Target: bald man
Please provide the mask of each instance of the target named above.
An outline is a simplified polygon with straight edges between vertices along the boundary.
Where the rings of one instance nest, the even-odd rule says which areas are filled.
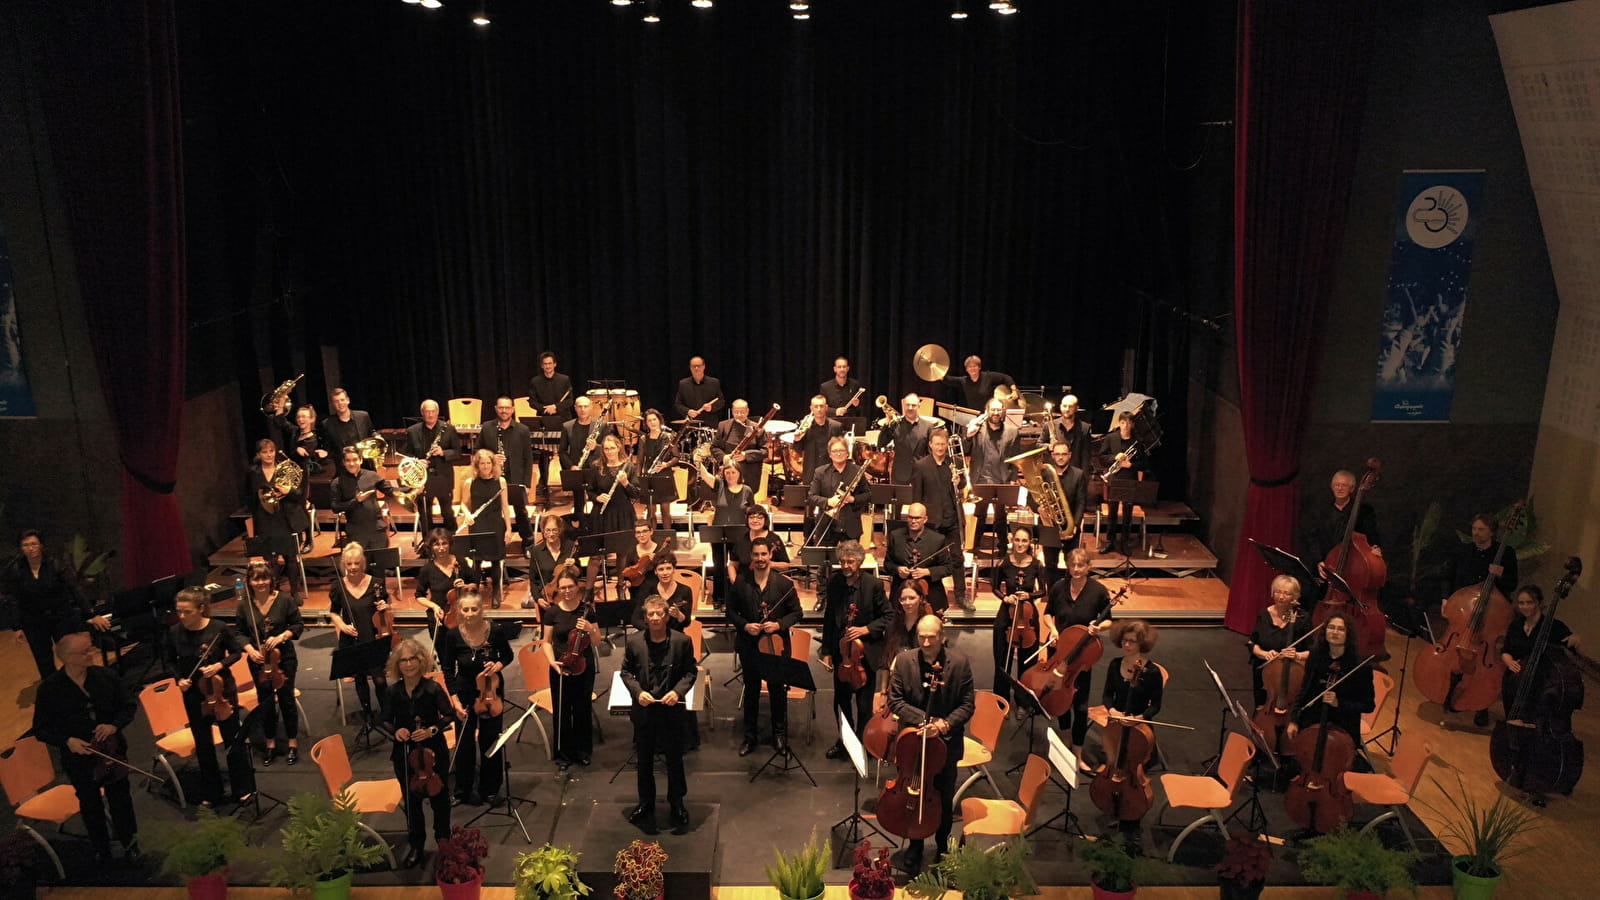
[[[975,691],[971,668],[967,657],[946,647],[943,623],[937,616],[922,617],[917,626],[918,647],[902,651],[895,659],[891,671],[887,696],[888,706],[903,727],[920,728],[930,736],[940,737],[950,749],[943,768],[933,776],[933,782],[942,799],[941,817],[937,831],[934,864],[938,861],[948,843],[952,824],[955,781],[965,727],[975,711]],[[914,875],[922,869],[923,840],[907,842],[902,868]]]

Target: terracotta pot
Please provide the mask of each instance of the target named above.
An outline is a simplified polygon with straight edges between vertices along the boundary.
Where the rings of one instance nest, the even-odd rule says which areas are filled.
[[[1107,890],[1091,882],[1092,897],[1096,900],[1131,900],[1135,895],[1137,891],[1137,886],[1126,892],[1117,892]]]
[[[441,892],[443,900],[478,900],[481,892],[482,880],[482,873],[472,881],[461,883],[449,883],[440,881],[436,882]]]
[[[205,875],[186,878],[186,883],[191,900],[226,900],[228,889],[227,872],[225,868]]]
[[[853,880],[848,887],[850,900],[882,900],[882,898],[865,898],[857,892],[856,884]],[[894,898],[893,890],[888,898]]]

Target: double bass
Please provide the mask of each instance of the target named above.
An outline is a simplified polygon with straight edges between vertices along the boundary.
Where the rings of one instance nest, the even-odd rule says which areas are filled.
[[[1284,799],[1286,811],[1299,826],[1326,835],[1337,830],[1354,814],[1354,798],[1344,782],[1344,776],[1355,760],[1357,750],[1354,739],[1347,731],[1329,722],[1329,705],[1321,700],[1323,694],[1336,688],[1343,680],[1361,671],[1373,657],[1369,657],[1340,677],[1340,664],[1336,659],[1330,667],[1322,689],[1312,701],[1320,704],[1320,722],[1296,734],[1291,751],[1303,769],[1292,781]]]
[[[1091,785],[1091,798],[1098,809],[1122,822],[1138,821],[1153,807],[1153,789],[1145,767],[1154,749],[1154,735],[1149,724],[1129,718],[1118,717],[1107,722],[1101,733],[1108,762],[1097,774]],[[1122,705],[1122,709],[1132,709],[1135,691],[1148,663],[1142,659],[1127,683]]]
[[[1513,605],[1495,586],[1496,576],[1490,571],[1479,586],[1462,587],[1444,601],[1442,612],[1450,624],[1439,642],[1421,653],[1416,662],[1416,683],[1426,699],[1456,711],[1478,711],[1487,709],[1499,698],[1505,671],[1499,648],[1515,612]],[[1515,531],[1520,525],[1525,505],[1520,500],[1508,515],[1504,531]],[[1501,540],[1491,567],[1501,567],[1508,545]]]
[[[1583,569],[1579,557],[1569,557],[1564,576],[1554,590],[1550,610],[1543,612],[1536,639],[1519,675],[1516,695],[1507,719],[1496,724],[1491,736],[1491,761],[1497,776],[1510,786],[1532,794],[1559,793],[1570,795],[1581,777],[1584,760],[1583,743],[1572,733],[1571,712],[1582,707],[1585,691],[1582,675],[1563,647],[1551,644],[1550,635],[1559,602],[1567,597]]]
[[[1361,647],[1380,648],[1385,646],[1388,620],[1378,605],[1378,593],[1386,582],[1388,573],[1386,561],[1374,552],[1365,535],[1354,530],[1365,494],[1379,481],[1381,462],[1377,457],[1370,457],[1351,502],[1343,538],[1327,555],[1323,562],[1326,569],[1341,576],[1352,592],[1348,598],[1330,582],[1313,614],[1313,624],[1320,625],[1331,613],[1340,612],[1350,616],[1354,623]]]
[[[937,831],[942,817],[943,799],[930,780],[929,773],[943,770],[949,750],[943,738],[929,735],[926,726],[930,720],[934,697],[942,684],[942,663],[935,662],[924,686],[928,694],[923,727],[907,727],[900,730],[892,749],[892,760],[897,768],[896,778],[886,784],[878,799],[877,812],[879,823],[889,833],[911,840],[921,840],[933,836]]]

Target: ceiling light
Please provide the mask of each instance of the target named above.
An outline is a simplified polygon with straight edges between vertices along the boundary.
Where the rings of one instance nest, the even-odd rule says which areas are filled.
[[[1019,10],[1014,6],[1008,4],[996,10],[999,15],[1005,15],[1007,16],[1016,14]]]
[[[491,24],[491,20],[484,11],[480,11],[479,13],[475,14],[471,20],[473,24],[482,27],[487,26]]]
[[[420,0],[420,5],[425,8],[430,9],[437,9],[442,7],[442,3],[441,0]]]
[[[793,19],[797,21],[803,21],[811,19],[809,13],[802,12],[793,14]]]
[[[714,4],[713,0],[691,0],[691,5],[697,8],[706,9],[713,8]]]
[[[792,11],[803,12],[809,10],[809,3],[805,0],[791,0],[789,5]]]

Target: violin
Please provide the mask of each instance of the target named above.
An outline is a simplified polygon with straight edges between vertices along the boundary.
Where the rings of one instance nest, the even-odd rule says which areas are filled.
[[[417,746],[406,755],[409,772],[408,787],[411,792],[430,797],[437,796],[443,788],[443,780],[435,770],[436,758],[434,751],[426,746]],[[422,728],[419,716],[415,721],[413,735]]]
[[[1330,582],[1314,611],[1313,624],[1319,625],[1332,613],[1341,612],[1351,616],[1358,637],[1357,647],[1380,649],[1385,646],[1388,619],[1378,606],[1378,594],[1388,578],[1387,562],[1375,553],[1365,535],[1354,530],[1365,494],[1378,482],[1382,462],[1374,456],[1368,461],[1357,490],[1351,502],[1344,537],[1328,554],[1323,563],[1328,571],[1338,573],[1350,588],[1352,595],[1348,598]]]
[[[641,586],[646,576],[654,567],[655,555],[642,556],[633,564],[624,568],[621,573],[621,577],[625,579],[634,588]]]
[[[867,675],[864,665],[865,648],[862,639],[840,639],[838,672],[840,681],[856,689],[864,687],[867,681]],[[847,626],[854,621],[858,613],[858,605],[852,601],[848,607]]]
[[[287,676],[281,669],[282,653],[276,646],[260,651],[263,659],[256,671],[256,683],[258,692],[263,693],[282,689],[287,682]],[[260,621],[263,617],[258,608],[249,616],[256,641],[255,646],[259,649],[263,643],[260,630]],[[254,605],[254,598],[249,598],[248,602]]]
[[[117,764],[126,760],[128,745],[124,736],[119,731],[105,737],[89,741],[89,748],[99,756],[91,774],[93,781],[100,785],[127,779],[130,770],[129,766]]]
[[[592,639],[590,633],[587,629],[574,628],[567,638],[567,646],[559,661],[569,676],[583,675],[587,668],[587,655]],[[589,603],[585,603],[580,609],[580,618],[586,619],[590,611]]]
[[[1353,815],[1354,805],[1353,796],[1345,785],[1343,777],[1355,760],[1357,750],[1353,737],[1345,730],[1329,723],[1330,706],[1321,699],[1323,694],[1334,689],[1340,682],[1362,669],[1366,661],[1354,667],[1350,673],[1339,678],[1340,664],[1335,660],[1324,680],[1324,690],[1313,700],[1321,705],[1319,723],[1297,733],[1290,750],[1302,767],[1302,772],[1293,779],[1285,795],[1285,807],[1292,820],[1302,827],[1325,835],[1336,831]]]
[[[936,692],[942,685],[942,663],[935,663],[926,684],[927,706],[924,710],[924,727],[908,727],[901,729],[894,742],[892,760],[897,768],[896,778],[887,783],[878,800],[877,813],[880,825],[888,832],[911,840],[927,839],[936,833],[942,816],[942,797],[929,780],[929,773],[943,770],[949,750],[943,738],[929,735],[925,726],[931,719],[931,710]]]
[[[372,620],[376,639],[389,638],[392,647],[396,647],[401,642],[401,637],[395,627],[395,617],[392,605],[388,601],[386,592],[380,581],[377,585],[375,595],[375,610],[372,616]],[[376,608],[381,601],[383,608]]]
[[[1420,654],[1416,662],[1416,682],[1426,699],[1458,711],[1483,711],[1500,698],[1505,671],[1499,648],[1515,613],[1514,606],[1497,588],[1492,570],[1479,585],[1460,588],[1444,601],[1441,611],[1449,623],[1442,639],[1429,650]],[[1525,503],[1519,500],[1507,517],[1502,533],[1514,532],[1520,527]],[[1501,540],[1491,566],[1499,568],[1507,550],[1507,543]]]
[[[789,655],[788,635],[781,627],[779,631],[761,635],[758,639],[758,648],[760,652],[783,656]],[[768,617],[770,609],[775,609],[775,605],[769,608],[769,604],[763,601],[760,606],[761,622],[769,621]],[[778,606],[790,595],[794,593],[794,587],[778,602]]]
[[[1097,774],[1091,785],[1091,798],[1098,809],[1122,822],[1138,821],[1153,807],[1153,789],[1145,767],[1154,751],[1154,736],[1149,724],[1112,719],[1102,731],[1103,743],[1108,762]],[[1141,659],[1127,683],[1122,708],[1131,709],[1135,692],[1148,662]]]
[[[474,713],[481,717],[499,717],[504,712],[504,704],[500,694],[502,677],[499,673],[480,670],[475,679],[477,695],[473,708]]]
[[[1497,723],[1491,736],[1491,761],[1497,775],[1509,786],[1534,794],[1559,793],[1570,795],[1581,777],[1584,761],[1584,743],[1572,734],[1571,713],[1583,705],[1585,688],[1582,675],[1561,645],[1550,640],[1557,605],[1567,597],[1583,569],[1579,557],[1570,557],[1566,564],[1566,573],[1554,590],[1550,610],[1543,612],[1534,645],[1517,678],[1517,690],[1506,720]]]
[[[1019,598],[1011,612],[1011,622],[1007,629],[1007,642],[1012,647],[1031,647],[1038,643],[1037,610],[1032,602],[1049,594],[1047,589],[1032,592],[1023,597]],[[1010,593],[1006,585],[1002,583],[1003,595],[1008,597]]]
[[[196,676],[204,666],[216,643],[216,639],[202,646],[197,662],[188,679],[192,686],[198,687],[203,695],[202,708],[203,713],[218,722],[225,721],[233,716],[234,710],[233,706],[226,696],[226,683],[220,671],[213,675],[201,677],[196,681]]]

